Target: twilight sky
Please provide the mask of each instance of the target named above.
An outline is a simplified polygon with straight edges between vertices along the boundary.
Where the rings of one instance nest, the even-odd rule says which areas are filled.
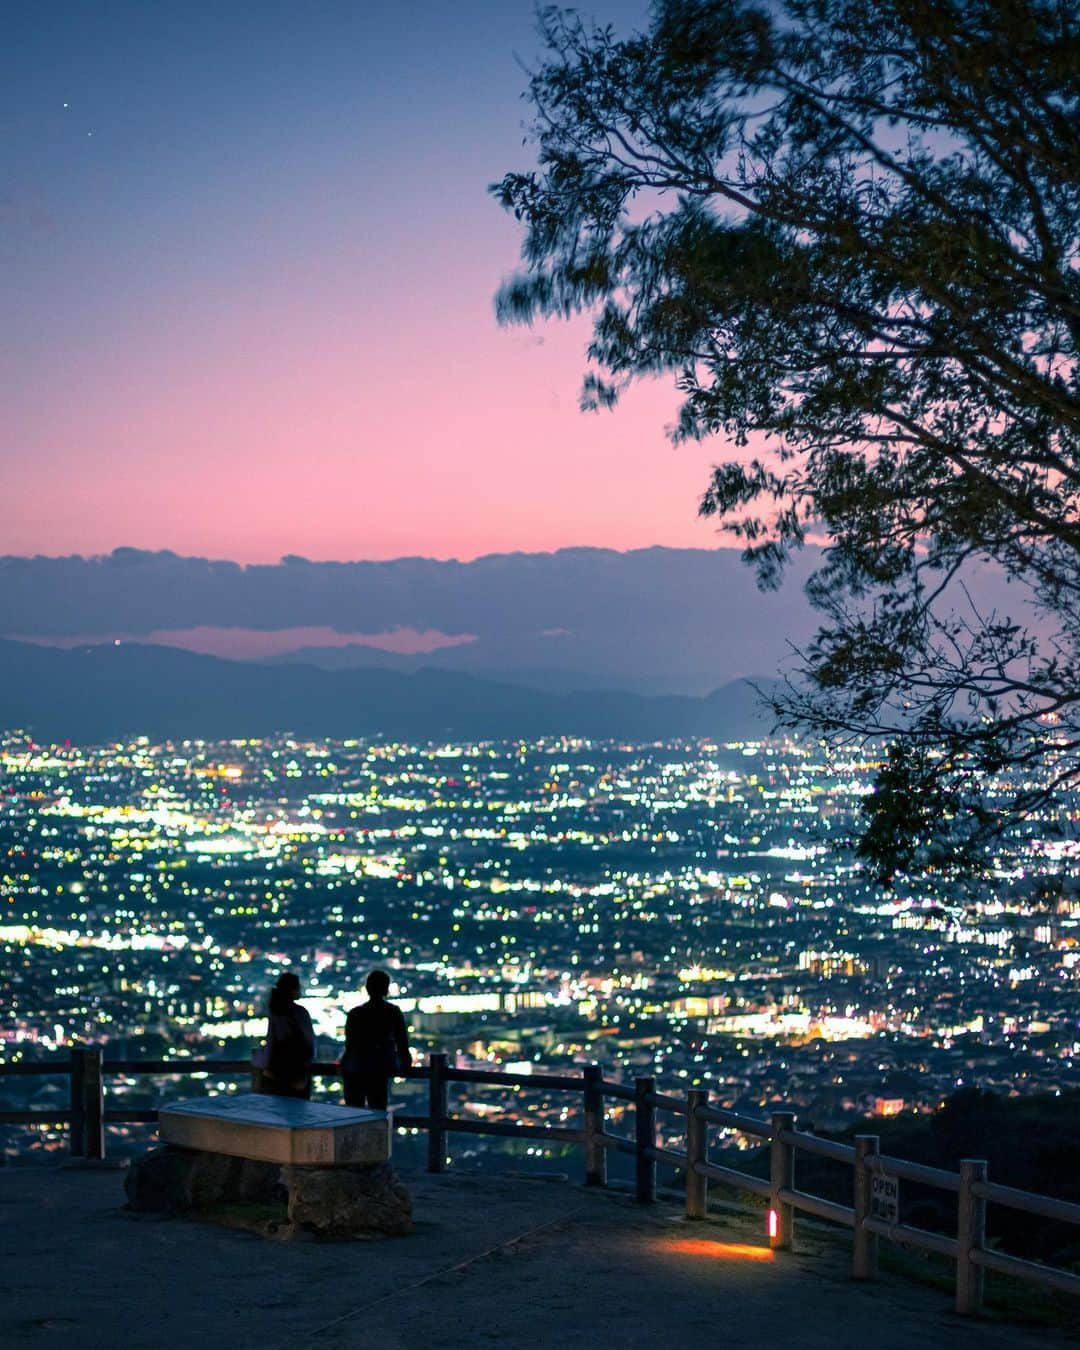
[[[340,0],[196,0],[180,5],[128,0],[16,0],[5,9],[0,46],[0,276],[5,312],[0,339],[2,553],[102,553],[121,544],[233,559],[443,557],[588,544],[617,548],[718,543],[713,527],[696,519],[696,500],[722,447],[672,449],[663,432],[677,401],[669,386],[639,387],[614,415],[577,412],[585,330],[581,325],[500,331],[493,317],[493,291],[518,260],[519,229],[484,191],[504,170],[533,163],[522,138],[521,66],[537,54],[531,0]],[[643,2],[598,0],[586,9],[623,27],[643,17]]]

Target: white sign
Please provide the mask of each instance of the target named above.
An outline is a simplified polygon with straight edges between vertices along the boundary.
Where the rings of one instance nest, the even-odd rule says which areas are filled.
[[[873,1173],[871,1180],[871,1204],[870,1209],[871,1217],[892,1224],[899,1223],[899,1185],[897,1177],[884,1173]]]

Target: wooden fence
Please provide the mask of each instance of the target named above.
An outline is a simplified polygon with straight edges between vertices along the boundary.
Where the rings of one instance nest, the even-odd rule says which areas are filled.
[[[850,1146],[797,1129],[795,1114],[781,1110],[762,1120],[710,1105],[708,1091],[694,1087],[681,1097],[657,1091],[653,1077],[637,1077],[632,1086],[604,1079],[598,1065],[585,1066],[581,1075],[527,1074],[454,1068],[443,1053],[432,1053],[426,1066],[410,1069],[405,1077],[428,1081],[428,1111],[423,1115],[395,1112],[395,1127],[427,1130],[429,1172],[442,1172],[448,1162],[447,1135],[460,1133],[580,1145],[584,1151],[584,1183],[595,1186],[607,1185],[607,1155],[611,1150],[634,1157],[636,1200],[647,1204],[656,1201],[657,1164],[668,1164],[684,1174],[686,1217],[697,1220],[706,1217],[710,1181],[767,1201],[768,1242],[774,1250],[791,1250],[798,1211],[853,1230],[852,1277],[871,1281],[876,1275],[880,1238],[944,1256],[956,1263],[955,1306],[959,1314],[975,1315],[982,1306],[986,1270],[1080,1296],[1080,1275],[992,1250],[986,1240],[986,1207],[991,1204],[1066,1223],[1080,1224],[1080,1205],[990,1182],[985,1160],[962,1159],[958,1174],[881,1154],[878,1136],[860,1134]],[[69,1075],[70,1110],[0,1111],[0,1124],[68,1124],[72,1155],[93,1159],[105,1157],[105,1124],[155,1122],[157,1109],[106,1106],[108,1076],[212,1073],[226,1076],[252,1073],[246,1060],[103,1060],[101,1048],[79,1046],[67,1058],[0,1064],[0,1075]],[[583,1125],[578,1128],[466,1119],[449,1114],[448,1088],[454,1083],[561,1091],[581,1095]],[[903,1180],[957,1195],[956,1237],[900,1223],[897,1188]],[[852,1205],[842,1205],[796,1188],[795,1163],[800,1152],[829,1159],[852,1168]],[[710,1159],[710,1127],[756,1139],[769,1150],[769,1178],[758,1177]],[[657,1144],[657,1112],[672,1113],[685,1119],[686,1151],[664,1148]],[[608,1130],[606,1103],[614,1099],[633,1109],[633,1138]],[[316,1063],[315,1076],[339,1077],[336,1065]]]

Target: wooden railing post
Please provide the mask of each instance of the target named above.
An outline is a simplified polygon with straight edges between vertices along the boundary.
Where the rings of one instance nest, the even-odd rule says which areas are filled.
[[[986,1197],[974,1194],[974,1183],[985,1183],[987,1179],[987,1164],[985,1160],[963,1159],[960,1163],[960,1187],[958,1200],[956,1298],[956,1312],[962,1315],[975,1315],[981,1310],[983,1298],[984,1269],[971,1260],[972,1253],[983,1249],[985,1244]]]
[[[607,1182],[607,1151],[602,1142],[605,1124],[605,1110],[602,1086],[602,1068],[596,1064],[584,1066],[584,1085],[585,1185],[590,1186],[605,1186]]]
[[[428,1170],[431,1174],[444,1172],[446,1157],[446,1120],[448,1113],[447,1086],[447,1054],[443,1052],[432,1052],[429,1056],[430,1071],[429,1088]]]
[[[262,1095],[264,1087],[263,1067],[259,1061],[263,1057],[258,1050],[253,1050],[251,1057],[250,1078],[250,1092]]]
[[[656,1146],[655,1107],[649,1099],[655,1092],[655,1080],[652,1076],[635,1078],[635,1160],[636,1198],[639,1203],[652,1204],[656,1198],[656,1160],[649,1154]]]
[[[794,1150],[782,1137],[784,1132],[795,1129],[796,1118],[792,1112],[776,1112],[771,1114],[770,1149],[770,1206],[768,1236],[770,1248],[774,1250],[790,1250],[793,1242],[793,1207],[781,1198],[782,1190],[794,1190]]]
[[[878,1259],[878,1238],[864,1228],[864,1222],[871,1214],[872,1176],[869,1160],[877,1156],[880,1150],[879,1136],[869,1135],[857,1135],[854,1140],[855,1153],[854,1172],[854,1238],[852,1275],[855,1280],[871,1280],[876,1278]]]
[[[70,1054],[69,1088],[70,1108],[69,1131],[69,1151],[73,1157],[83,1156],[83,1122],[84,1118],[83,1101],[83,1047],[72,1046]]]
[[[688,1219],[701,1219],[706,1217],[708,1204],[707,1196],[708,1178],[698,1169],[708,1162],[707,1123],[698,1113],[699,1109],[704,1109],[708,1100],[708,1092],[703,1089],[691,1088],[687,1095],[687,1155],[685,1212]]]
[[[71,1051],[70,1090],[71,1111],[70,1134],[70,1149],[73,1156],[90,1159],[102,1159],[105,1155],[104,1128],[104,1085],[102,1069],[102,1050],[98,1047],[75,1046]]]

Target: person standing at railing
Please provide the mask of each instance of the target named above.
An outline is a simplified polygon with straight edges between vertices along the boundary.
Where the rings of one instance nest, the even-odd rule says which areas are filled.
[[[262,1058],[261,1090],[266,1094],[308,1099],[311,1094],[311,1068],[315,1052],[314,1034],[310,1014],[298,1001],[301,989],[299,978],[295,973],[288,972],[281,975],[270,994],[267,1036]]]
[[[412,1065],[406,1025],[401,1009],[387,999],[390,987],[390,977],[384,970],[374,970],[367,977],[365,987],[369,997],[367,1002],[352,1009],[347,1015],[345,1052],[340,1063],[343,1074],[346,1105],[382,1110],[387,1109],[390,1078],[406,1071]]]

